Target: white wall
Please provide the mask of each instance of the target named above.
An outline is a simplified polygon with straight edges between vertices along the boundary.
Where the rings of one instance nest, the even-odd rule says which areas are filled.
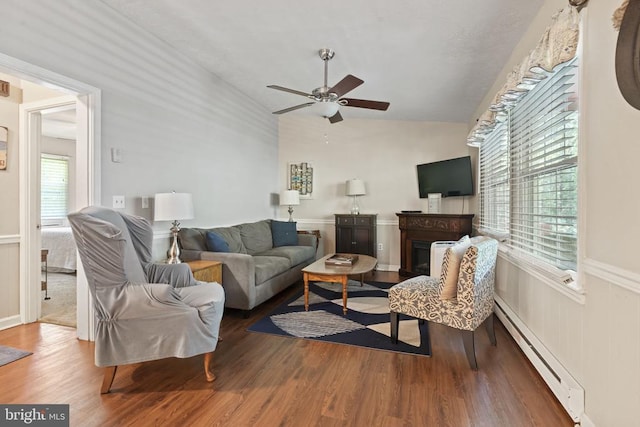
[[[183,222],[183,226],[208,226],[229,224],[272,217],[274,212],[270,195],[278,191],[278,161],[277,122],[270,112],[158,39],[139,29],[99,1],[5,0],[2,4],[3,23],[0,27],[0,52],[6,55],[101,89],[101,183],[102,205],[111,206],[113,195],[125,195],[127,207],[125,211],[152,218],[154,210],[141,208],[141,197],[172,190],[193,193],[196,219]],[[17,116],[10,123],[12,173],[2,183],[3,199],[11,203],[0,219],[0,236],[19,234],[18,209],[19,192],[17,176],[18,129]],[[16,293],[19,287],[17,275],[6,275],[2,268],[0,276],[4,288]],[[119,148],[123,155],[123,163],[111,163],[110,156],[111,147]],[[19,250],[14,243],[7,257],[16,262]],[[156,230],[168,233],[169,223],[153,224]],[[0,115],[0,124],[8,119]],[[0,300],[0,317],[3,312]]]
[[[303,114],[288,114],[280,117],[279,126],[280,145],[279,170],[280,188],[285,190],[287,183],[287,163],[310,162],[314,168],[314,191],[312,200],[302,200],[300,206],[294,207],[294,217],[299,223],[299,228],[320,229],[323,236],[324,253],[333,252],[335,247],[334,213],[350,213],[352,198],[345,196],[345,183],[347,179],[360,178],[365,182],[367,194],[358,198],[361,214],[378,214],[377,241],[383,244],[384,250],[378,251],[379,269],[398,269],[400,264],[400,236],[396,213],[402,210],[421,210],[426,212],[426,199],[419,199],[416,164],[469,155],[469,149],[466,145],[467,125],[463,123],[439,123],[429,122],[351,119],[346,110],[343,114],[346,120],[332,125],[326,119]],[[472,197],[443,198],[443,213],[468,213]],[[287,217],[286,207],[282,207],[279,214],[283,218]]]
[[[582,425],[616,426],[637,424],[637,409],[640,405],[640,265],[637,260],[635,246],[640,237],[637,221],[640,210],[640,199],[634,185],[640,181],[640,169],[637,165],[640,157],[640,112],[629,106],[622,97],[616,83],[614,61],[617,35],[611,24],[612,13],[621,4],[620,0],[590,1],[582,13],[583,41],[581,62],[580,115],[581,139],[579,171],[581,175],[580,192],[580,279],[586,293],[584,303],[575,301],[502,258],[498,259],[497,292],[524,323],[585,389],[585,414]],[[504,81],[504,76],[534,47],[556,10],[566,6],[566,1],[548,0],[526,34],[478,111],[479,115]]]

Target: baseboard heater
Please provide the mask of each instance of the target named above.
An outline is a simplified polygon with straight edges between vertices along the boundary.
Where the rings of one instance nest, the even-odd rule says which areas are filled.
[[[584,390],[570,374],[544,346],[500,297],[495,295],[496,304],[495,311],[497,316],[557,398],[575,423],[579,423],[584,412]]]

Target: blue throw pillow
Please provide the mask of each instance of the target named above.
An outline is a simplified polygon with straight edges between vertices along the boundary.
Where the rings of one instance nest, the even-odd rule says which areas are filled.
[[[277,221],[271,220],[271,229],[272,235],[273,247],[288,246],[294,246],[298,245],[298,238],[296,228],[296,222],[289,222]]]
[[[219,235],[213,232],[206,232],[206,242],[208,251],[217,252],[230,252],[229,246],[225,239]]]

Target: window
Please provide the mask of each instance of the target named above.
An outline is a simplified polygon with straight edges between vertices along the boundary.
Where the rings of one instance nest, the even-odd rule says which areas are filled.
[[[61,224],[66,218],[68,212],[69,190],[69,161],[68,157],[46,154],[41,154],[41,218],[43,225],[48,224]]]
[[[509,167],[508,144],[508,121],[504,120],[498,123],[493,131],[483,143],[480,152],[480,183],[479,181],[481,199],[480,204],[480,231],[488,232],[501,240],[508,237],[510,205],[509,192]]]
[[[508,244],[513,248],[523,253],[545,261],[563,270],[576,270],[577,258],[577,217],[578,117],[576,93],[576,67],[574,59],[550,74],[526,95],[522,97],[508,113],[505,121],[497,125],[480,148],[480,221],[481,229],[497,236],[504,235]]]

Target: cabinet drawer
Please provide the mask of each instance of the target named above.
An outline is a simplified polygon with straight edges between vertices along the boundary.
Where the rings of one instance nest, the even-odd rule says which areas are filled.
[[[366,217],[356,216],[355,219],[355,225],[362,226],[370,226],[372,223],[372,218],[370,217]]]
[[[355,223],[354,219],[356,219],[352,216],[337,216],[336,219],[336,225],[354,225]]]

